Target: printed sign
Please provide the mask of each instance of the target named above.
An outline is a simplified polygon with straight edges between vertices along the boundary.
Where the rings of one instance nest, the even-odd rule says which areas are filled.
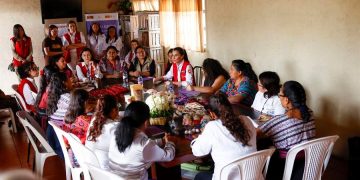
[[[86,28],[88,34],[92,24],[95,23],[95,22],[100,24],[101,31],[106,35],[108,27],[110,26],[114,26],[116,27],[118,36],[119,36],[119,32],[120,28],[119,24],[118,13],[101,13],[97,14],[85,14]]]

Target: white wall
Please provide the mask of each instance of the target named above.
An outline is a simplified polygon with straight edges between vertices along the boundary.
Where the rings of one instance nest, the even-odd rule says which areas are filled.
[[[44,25],[42,24],[41,13],[40,0],[0,0],[0,16],[1,20],[0,37],[0,88],[7,94],[11,93],[11,84],[19,83],[15,74],[15,73],[8,71],[7,68],[9,64],[12,60],[12,56],[10,46],[10,39],[13,35],[13,28],[14,24],[21,24],[24,28],[27,35],[31,37],[34,51],[33,54],[35,62],[38,66],[43,67],[44,63],[43,57],[41,49],[41,44],[44,38]],[[101,1],[97,0],[83,0],[83,13],[97,13],[108,12],[107,5],[108,1],[106,0]],[[82,22],[78,24],[80,30],[85,33],[85,23]]]
[[[354,0],[343,1],[339,0],[274,0],[270,1],[258,0],[208,0],[206,6],[207,39],[208,45],[207,52],[209,57],[220,59],[227,69],[233,59],[240,58],[250,62],[258,75],[265,70],[275,71],[280,75],[282,82],[289,80],[297,80],[306,87],[308,98],[308,105],[315,111],[317,130],[319,136],[337,134],[341,136],[334,149],[335,154],[343,157],[347,157],[347,140],[348,136],[360,135],[360,97],[359,93],[360,85],[359,81],[360,53],[360,1]]]

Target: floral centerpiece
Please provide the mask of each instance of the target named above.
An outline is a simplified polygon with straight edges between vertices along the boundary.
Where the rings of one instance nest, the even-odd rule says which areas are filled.
[[[145,103],[149,106],[150,110],[150,116],[151,116],[150,120],[150,124],[153,125],[164,125],[167,123],[168,119],[172,117],[173,115],[174,110],[173,105],[173,99],[174,95],[170,93],[166,92],[154,92],[146,99]]]

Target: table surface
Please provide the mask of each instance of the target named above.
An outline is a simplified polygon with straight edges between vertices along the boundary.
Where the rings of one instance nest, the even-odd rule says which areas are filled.
[[[181,136],[174,136],[176,148],[176,152],[175,156],[173,160],[168,162],[158,162],[158,164],[166,168],[169,168],[177,166],[181,164],[182,163],[189,162],[200,158],[193,155],[192,150],[190,146],[191,140]],[[256,113],[253,109],[242,105],[233,105],[233,109],[235,114],[238,115],[245,115],[250,117],[254,119],[256,119],[257,114]],[[152,80],[148,80],[148,81],[152,81],[151,82],[144,81],[144,89],[154,89],[159,90],[159,91],[164,89],[164,83],[153,85]],[[206,97],[208,95],[201,94],[201,96],[205,96]]]

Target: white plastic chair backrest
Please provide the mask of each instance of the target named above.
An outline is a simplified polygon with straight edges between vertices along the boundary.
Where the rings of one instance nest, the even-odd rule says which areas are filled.
[[[305,155],[305,163],[303,175],[303,179],[310,180],[316,180],[321,179],[322,174],[325,169],[330,158],[331,154],[334,144],[339,137],[340,136],[334,135],[316,139],[299,144],[294,146],[289,150],[287,154],[284,173],[283,180],[290,180],[296,155],[301,151],[304,151]]]
[[[26,117],[28,113],[24,111],[21,111],[16,113],[20,120],[23,125],[27,135],[34,149],[37,153],[42,153],[38,148],[38,147],[35,140],[34,141],[34,136],[35,136],[45,150],[49,153],[54,152],[54,151],[48,143],[43,134],[38,131],[37,128],[36,128],[32,125],[38,122],[30,122],[31,120],[30,121],[26,120]]]
[[[68,134],[72,137],[71,138],[67,138],[70,145],[81,167],[85,166],[83,165],[89,164],[96,167],[100,167],[99,161],[98,160],[94,152],[93,152],[88,148],[84,145],[82,144],[80,140],[76,135],[70,133]]]
[[[109,171],[104,170],[98,167],[93,166],[89,164],[88,165],[87,164],[88,168],[90,174],[92,178],[92,180],[125,180],[125,179]]]
[[[240,175],[241,179],[264,179],[266,176],[267,171],[270,159],[272,155],[275,150],[273,147],[272,149],[268,149],[259,151],[246,155],[235,160],[231,162],[225,166],[220,170],[220,179],[233,179],[236,177],[231,177],[232,173],[228,174],[224,174],[225,170],[229,172],[233,172],[232,170],[236,169]],[[262,175],[263,177],[260,176]]]
[[[21,117],[25,119],[44,137],[44,139],[47,139],[46,135],[43,129],[39,124],[28,112],[24,111],[19,111],[16,113],[19,118],[21,118]]]
[[[49,125],[51,125],[52,126],[59,141],[64,157],[66,166],[72,168],[77,168],[73,166],[70,160],[68,152],[64,141],[64,137],[68,139],[68,137],[70,137],[68,133],[64,131],[54,123],[50,121],[48,121]]]
[[[18,90],[18,84],[13,84],[12,87],[13,90],[17,100],[20,102],[20,105],[24,111],[29,112],[31,111],[28,109],[27,109],[25,101],[22,96],[21,96],[17,90]]]

